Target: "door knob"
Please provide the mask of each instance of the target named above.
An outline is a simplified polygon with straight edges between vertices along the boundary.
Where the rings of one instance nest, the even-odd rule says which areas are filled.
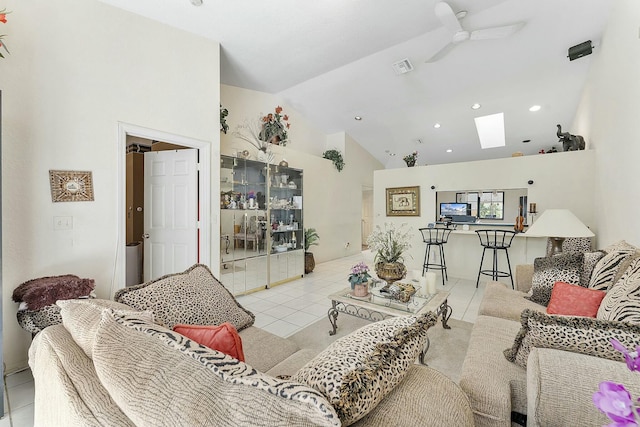
[[[141,236],[145,239],[147,239],[151,236],[147,233],[145,233]]]

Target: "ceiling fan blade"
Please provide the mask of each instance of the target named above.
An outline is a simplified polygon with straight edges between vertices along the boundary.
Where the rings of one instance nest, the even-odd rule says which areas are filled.
[[[505,26],[495,27],[477,30],[470,32],[470,40],[480,40],[495,39],[504,38],[509,36],[515,33],[521,29],[525,25],[524,21],[516,24]]]
[[[464,30],[463,29],[458,19],[452,9],[447,3],[443,2],[439,2],[435,4],[435,14],[442,23],[444,27],[453,33]]]
[[[446,45],[433,55],[424,62],[427,63],[432,63],[437,61],[441,59],[449,53],[456,45],[456,43],[451,42]]]

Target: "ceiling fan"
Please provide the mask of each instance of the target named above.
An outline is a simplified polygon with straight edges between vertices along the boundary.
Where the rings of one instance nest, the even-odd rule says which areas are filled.
[[[459,43],[470,40],[483,40],[504,38],[513,34],[522,28],[525,23],[521,22],[516,24],[489,28],[472,31],[468,31],[463,28],[460,21],[467,13],[463,11],[455,14],[450,5],[444,2],[439,2],[435,4],[435,14],[442,23],[444,27],[452,33],[452,40],[432,56],[425,61],[427,63],[435,62],[443,57],[447,54]]]

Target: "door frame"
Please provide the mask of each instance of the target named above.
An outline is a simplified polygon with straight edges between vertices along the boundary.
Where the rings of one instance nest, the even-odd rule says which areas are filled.
[[[210,267],[212,249],[211,230],[211,143],[209,142],[126,123],[118,122],[117,152],[118,158],[118,184],[116,210],[118,229],[118,233],[114,274],[112,281],[111,296],[118,289],[123,288],[126,281],[126,136],[131,136],[160,141],[192,148],[199,149],[198,199],[199,225],[200,235],[199,262]]]

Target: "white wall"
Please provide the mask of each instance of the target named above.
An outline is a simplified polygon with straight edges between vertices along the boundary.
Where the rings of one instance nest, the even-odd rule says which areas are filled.
[[[640,43],[638,36],[640,21],[640,3],[636,0],[620,0],[613,3],[613,9],[600,48],[594,51],[594,58],[574,127],[576,133],[583,135],[595,152],[597,178],[594,195],[594,214],[602,246],[623,239],[640,247],[640,224],[637,220],[640,210],[640,180],[637,173],[640,156],[640,128],[638,121],[640,114]]]
[[[285,157],[291,167],[304,169],[304,228],[315,228],[320,236],[319,245],[310,247],[317,263],[360,252],[361,239],[362,187],[373,187],[373,171],[384,167],[350,137],[343,133],[326,135],[311,125],[299,114],[276,95],[221,85],[221,103],[229,110],[228,123],[230,127],[228,134],[221,136],[221,153],[230,155],[235,151],[247,149],[253,159],[257,150],[245,142],[233,137],[232,133],[238,124],[249,118],[257,117],[272,111],[277,105],[281,105],[290,118],[291,127],[289,131],[291,142],[285,147],[273,146],[276,163]],[[346,166],[341,173],[336,170],[332,162],[321,157],[324,150],[336,147],[342,151]],[[345,249],[345,243],[349,243],[349,247]]]
[[[218,156],[219,44],[140,17],[93,0],[21,0],[4,2],[11,11],[11,53],[0,65],[0,88],[3,92],[3,262],[3,315],[5,344],[4,355],[8,372],[25,366],[30,335],[18,326],[15,315],[18,307],[11,299],[12,290],[24,281],[38,277],[69,273],[95,279],[97,296],[110,299],[116,256],[117,236],[117,124],[123,122],[214,143],[213,154]],[[48,179],[49,169],[93,171],[95,202],[52,203]],[[73,216],[73,230],[53,231],[53,216]]]
[[[505,189],[528,188],[528,202],[536,202],[539,213],[551,208],[568,208],[598,235],[592,200],[594,177],[593,172],[595,152],[588,151],[566,152],[471,162],[381,170],[374,172],[374,224],[382,226],[386,221],[399,225],[406,222],[414,232],[412,247],[404,259],[409,270],[421,268],[426,247],[418,230],[436,220],[436,191],[447,191],[480,189]],[[471,278],[475,279],[481,255],[481,249],[476,235],[473,233],[465,236],[461,235],[452,238],[445,249],[448,271],[452,277]],[[386,188],[420,186],[421,217],[386,217]],[[532,262],[535,257],[544,256],[545,240],[528,238],[522,241],[518,240],[518,246],[510,256],[512,265]],[[468,246],[470,250],[460,250],[461,245]],[[535,181],[532,185],[527,184],[529,180]]]

